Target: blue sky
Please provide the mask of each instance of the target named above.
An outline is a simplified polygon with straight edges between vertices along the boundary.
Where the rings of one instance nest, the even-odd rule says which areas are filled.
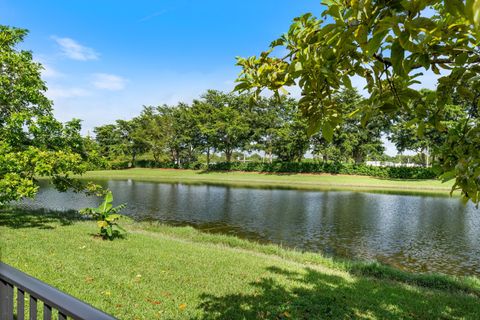
[[[138,114],[143,105],[175,104],[180,101],[189,102],[209,88],[231,90],[239,70],[235,65],[235,57],[257,54],[268,46],[271,41],[286,31],[292,19],[305,12],[320,13],[319,1],[304,0],[220,1],[169,0],[161,1],[103,1],[74,0],[64,1],[0,0],[0,20],[3,24],[30,29],[30,33],[22,47],[34,51],[34,57],[45,65],[44,77],[49,88],[49,97],[54,101],[56,114],[62,121],[75,117],[83,119],[85,130],[90,130],[95,126],[121,118],[126,119]]]
[[[235,1],[205,0],[123,1],[101,0],[38,1],[0,0],[0,24],[30,29],[30,33],[21,48],[33,51],[34,57],[46,67],[43,76],[49,88],[48,95],[54,102],[55,114],[62,121],[80,117],[83,121],[84,133],[91,131],[93,127],[112,122],[116,119],[128,119],[138,114],[144,105],[175,104],[180,101],[188,103],[208,89],[231,90],[239,70],[235,65],[235,57],[255,55],[266,49],[270,42],[287,30],[293,18],[307,12],[311,12],[318,16],[322,9],[320,1],[306,0],[253,0]],[[389,144],[389,154],[396,153]]]

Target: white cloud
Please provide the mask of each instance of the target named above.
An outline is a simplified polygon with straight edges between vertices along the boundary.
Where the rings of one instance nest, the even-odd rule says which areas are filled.
[[[127,83],[128,90],[114,91],[97,89],[92,83],[97,78],[91,75],[89,88],[81,83],[71,83],[71,85],[63,85],[64,88],[81,88],[92,89],[86,96],[79,96],[67,98],[63,98],[66,94],[54,101],[54,111],[57,118],[62,121],[67,121],[73,118],[82,119],[82,134],[92,133],[94,127],[114,122],[117,119],[130,119],[139,115],[145,105],[175,105],[179,102],[191,103],[208,89],[216,89],[228,92],[233,89],[233,81],[236,77],[237,72],[234,68],[217,70],[208,73],[198,72],[179,73],[175,72],[165,72],[159,73],[152,69],[150,74],[130,74]],[[76,76],[75,81],[80,80]],[[82,90],[76,93],[82,94]]]
[[[65,76],[60,72],[54,68],[50,65],[45,63],[42,63],[43,69],[41,73],[44,78],[57,78]]]
[[[116,91],[122,90],[126,87],[127,80],[119,76],[111,74],[99,73],[93,74],[94,78],[94,79],[92,83],[96,88],[101,89]]]
[[[59,87],[50,87],[47,92],[46,94],[49,99],[55,100],[60,98],[64,98],[85,97],[91,95],[91,92],[85,89],[76,87],[69,88]]]
[[[84,46],[80,44],[76,41],[70,38],[61,38],[53,36],[52,39],[56,41],[56,42],[60,47],[63,54],[69,58],[75,60],[85,61],[90,60],[98,60],[99,55],[94,49]]]

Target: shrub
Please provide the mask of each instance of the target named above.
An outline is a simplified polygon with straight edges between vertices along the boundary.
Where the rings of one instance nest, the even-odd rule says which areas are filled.
[[[116,237],[120,236],[120,231],[127,232],[116,222],[122,217],[118,213],[121,209],[126,208],[124,204],[114,207],[112,206],[113,196],[112,192],[108,191],[103,202],[99,207],[95,208],[86,208],[80,211],[81,214],[87,215],[97,220],[97,224],[100,229],[99,234],[103,239],[107,239],[112,240]]]
[[[125,169],[129,168],[129,161],[121,160],[116,160],[114,161],[110,161],[109,164],[109,169],[116,170]]]
[[[322,163],[308,162],[275,162],[271,163],[249,162],[223,162],[210,165],[208,169],[212,171],[251,171],[275,173],[323,173],[336,174],[359,175],[371,176],[394,179],[431,179],[436,178],[436,174],[431,168],[415,167],[375,167],[362,164],[346,164],[335,162]]]

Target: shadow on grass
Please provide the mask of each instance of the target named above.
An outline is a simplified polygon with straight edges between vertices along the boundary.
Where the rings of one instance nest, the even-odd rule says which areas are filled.
[[[466,295],[454,296],[439,291],[426,293],[397,283],[376,281],[370,278],[359,278],[347,279],[339,276],[327,274],[308,268],[302,273],[293,272],[275,267],[269,267],[265,276],[250,284],[253,294],[231,294],[223,296],[218,296],[207,294],[201,295],[202,302],[199,307],[204,311],[204,316],[195,319],[211,320],[218,319],[365,319],[377,318],[382,319],[432,319],[461,318],[474,319],[476,315],[480,314],[480,302],[478,298]]]
[[[3,226],[15,229],[27,228],[50,229],[54,228],[50,225],[54,223],[63,226],[71,225],[76,221],[87,220],[77,212],[73,210],[69,211],[55,211],[42,209],[30,210],[19,208],[6,208],[0,208],[0,226]]]
[[[438,290],[447,290],[451,292],[462,293],[476,296],[480,299],[480,280],[476,277],[457,277],[448,275],[433,273],[413,273],[400,270],[393,267],[376,262],[365,262],[361,261],[355,262],[348,261],[344,263],[344,269],[354,275],[363,276],[374,278],[381,280],[387,280],[416,286],[426,288]]]

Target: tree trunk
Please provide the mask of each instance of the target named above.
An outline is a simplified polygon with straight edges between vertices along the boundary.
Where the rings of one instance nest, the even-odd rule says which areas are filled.
[[[188,161],[189,163],[193,162],[193,146],[190,145],[188,149]]]
[[[206,152],[207,160],[207,169],[209,168],[210,160],[210,148],[207,148],[207,154]]]
[[[135,167],[136,155],[136,153],[134,153],[132,154],[131,163],[131,167]]]
[[[426,160],[426,167],[429,167],[429,149],[427,145],[426,150],[426,154],[425,152]]]
[[[180,153],[178,149],[175,149],[174,152],[174,160],[177,166],[180,167]]]
[[[229,162],[231,162],[231,158],[232,156],[233,150],[226,150],[225,153],[226,157],[226,161]]]
[[[353,152],[353,157],[356,165],[357,164],[362,164],[364,161],[364,157],[362,153],[358,150]]]

